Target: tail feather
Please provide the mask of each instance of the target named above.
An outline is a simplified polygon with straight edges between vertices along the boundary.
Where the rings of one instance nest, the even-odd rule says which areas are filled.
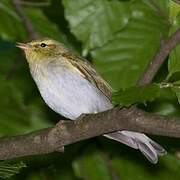
[[[142,153],[150,162],[155,164],[156,163],[158,162],[158,156],[161,156],[166,154],[166,150],[158,144],[149,138],[144,134],[130,131],[118,131],[116,132],[103,135],[108,138],[112,139],[125,144],[135,149],[139,149]]]

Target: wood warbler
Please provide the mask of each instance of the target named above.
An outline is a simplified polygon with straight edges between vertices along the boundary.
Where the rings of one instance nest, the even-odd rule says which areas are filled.
[[[29,64],[31,74],[39,90],[42,97],[48,106],[56,112],[64,116],[69,119],[74,120],[82,114],[96,113],[104,111],[113,108],[111,101],[111,94],[112,90],[108,83],[99,76],[95,69],[90,65],[88,61],[74,54],[70,51],[62,44],[52,39],[44,38],[45,39],[34,40],[28,43],[17,43],[17,47],[18,47],[24,50],[28,64]],[[146,156],[149,161],[153,163],[157,163],[158,159],[158,155],[163,155],[167,152],[158,144],[149,138],[145,134],[129,131],[123,130],[103,135],[105,136],[125,144],[133,148],[138,149]]]

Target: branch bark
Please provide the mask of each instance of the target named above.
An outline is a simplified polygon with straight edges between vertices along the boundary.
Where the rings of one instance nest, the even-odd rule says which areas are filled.
[[[178,29],[173,35],[166,40],[162,44],[159,51],[157,52],[152,60],[146,70],[142,76],[139,80],[138,84],[140,85],[144,85],[150,83],[153,79],[156,74],[166,59],[172,49],[175,48],[178,43],[180,43],[180,29]]]
[[[92,114],[84,116],[75,121],[63,121],[59,123],[54,127],[49,128],[37,131],[29,134],[11,137],[0,138],[0,159],[2,160],[29,155],[42,154],[58,151],[61,147],[86,139],[101,135],[107,133],[119,130],[130,130],[155,135],[159,135],[180,138],[180,119],[156,115],[151,114],[138,109],[134,108],[129,109],[127,114],[127,109],[121,109],[117,107],[111,110],[104,112],[96,114]]]

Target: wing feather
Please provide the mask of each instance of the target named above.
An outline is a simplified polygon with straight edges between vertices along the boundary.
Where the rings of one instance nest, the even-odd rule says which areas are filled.
[[[74,67],[76,67],[80,72],[82,76],[83,76],[90,82],[95,86],[110,100],[111,100],[112,89],[108,83],[100,76],[88,61],[74,54],[70,53],[66,53],[62,54],[63,57],[68,58],[68,59]]]

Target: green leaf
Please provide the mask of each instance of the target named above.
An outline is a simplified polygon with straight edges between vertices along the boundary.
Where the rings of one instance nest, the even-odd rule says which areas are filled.
[[[172,89],[175,93],[177,97],[179,103],[180,105],[180,87],[172,87]]]
[[[154,9],[154,11],[157,11],[160,17],[166,19],[166,21],[168,21],[169,9],[170,4],[171,0],[154,0],[156,1],[152,0],[154,1],[149,0],[151,1],[147,0],[143,0],[144,3],[149,4],[147,5]]]
[[[178,100],[178,101],[180,105],[180,80],[172,83],[171,84],[171,89],[175,94]]]
[[[102,46],[105,43],[109,40],[113,38],[113,34],[117,32],[123,28],[128,24],[129,20],[130,13],[129,8],[129,3],[127,2],[122,2],[115,0],[110,1],[106,0],[75,0],[77,1],[71,0],[63,0],[63,2],[65,9],[65,15],[70,24],[71,31],[83,44],[84,49],[91,49]]]
[[[111,178],[108,169],[107,162],[103,159],[102,154],[96,151],[91,152],[88,151],[82,155],[77,159],[73,162],[73,168],[76,176],[83,179],[90,180],[110,180]]]
[[[139,87],[135,86],[136,87],[131,87],[125,90],[121,90],[115,93],[113,93],[113,97],[112,98],[114,103],[123,106],[129,106],[135,103],[145,103],[147,101],[153,101],[159,94],[160,89],[159,85],[153,84],[148,85]]]
[[[179,4],[176,2],[172,0],[170,2],[170,6],[169,4],[170,8],[170,16],[169,14],[170,18],[170,19],[172,22],[172,24],[180,12],[180,4]]]
[[[172,82],[174,83],[162,83],[158,84],[160,88],[158,95],[152,102],[148,102],[145,107],[144,105],[143,107],[144,107],[146,111],[153,113],[162,115],[172,117],[176,117],[180,116],[180,111],[177,97],[173,89],[180,86],[180,83],[176,82]]]
[[[120,89],[120,88],[124,89],[129,87],[135,85],[139,77],[143,72],[145,68],[153,57],[160,45],[160,42],[163,36],[166,36],[168,33],[168,22],[164,18],[160,18],[159,14],[152,8],[146,4],[139,0],[131,1],[130,7],[131,9],[131,20],[126,27],[122,29],[119,33],[117,33],[111,41],[102,47],[95,50],[90,53],[94,59],[94,63],[97,69],[102,75],[112,86],[116,90]]]
[[[168,62],[168,67],[169,73],[168,78],[169,78],[175,73],[180,71],[180,45],[177,45],[176,48],[174,48],[170,54]],[[176,18],[175,18],[173,22],[173,26],[171,28],[170,34],[171,34],[177,30],[180,26],[180,4],[179,6],[179,13]],[[178,80],[177,78],[176,80]]]
[[[14,175],[19,173],[22,168],[26,167],[26,165],[22,162],[17,163],[13,164],[8,163],[4,162],[0,162],[0,178],[5,179],[9,178]]]

